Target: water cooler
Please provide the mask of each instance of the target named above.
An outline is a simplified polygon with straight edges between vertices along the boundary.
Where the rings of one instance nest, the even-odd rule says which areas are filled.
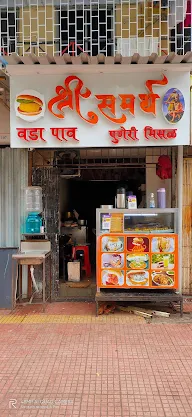
[[[26,234],[40,234],[41,232],[42,225],[43,221],[42,216],[42,188],[40,187],[30,186],[32,187],[27,187],[25,191],[26,209]]]

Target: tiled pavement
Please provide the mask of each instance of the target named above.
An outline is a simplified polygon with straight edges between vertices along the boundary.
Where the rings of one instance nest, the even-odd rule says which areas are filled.
[[[102,417],[192,417],[192,324],[147,324],[142,318],[123,314],[116,314],[112,316],[95,318],[93,304],[77,303],[58,303],[47,306],[46,314],[41,314],[39,306],[34,306],[19,308],[14,315],[0,311],[0,417],[19,416],[25,417],[29,416]]]

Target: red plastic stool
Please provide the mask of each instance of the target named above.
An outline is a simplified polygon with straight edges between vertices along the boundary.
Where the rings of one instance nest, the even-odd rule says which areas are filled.
[[[76,252],[79,251],[83,251],[84,253],[84,262],[82,268],[85,272],[86,273],[86,277],[90,277],[91,275],[91,266],[89,256],[89,246],[87,245],[76,245],[78,246],[74,246],[72,252],[72,256],[75,261],[76,257]]]

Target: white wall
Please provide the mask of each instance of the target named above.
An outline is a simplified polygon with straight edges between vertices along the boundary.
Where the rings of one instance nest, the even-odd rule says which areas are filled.
[[[156,151],[154,155],[154,149],[150,148],[152,149],[146,149],[146,189],[147,207],[149,207],[149,203],[150,193],[154,193],[156,204],[156,208],[157,206],[157,189],[161,188],[165,188],[166,192],[166,205],[167,207],[171,207],[171,179],[167,180],[161,180],[156,174],[156,165],[158,161],[159,156],[164,154],[167,155],[167,147],[163,153],[163,148],[161,148],[161,152],[160,152],[158,157]]]
[[[10,113],[9,111],[0,100],[0,145],[9,145],[10,143]]]

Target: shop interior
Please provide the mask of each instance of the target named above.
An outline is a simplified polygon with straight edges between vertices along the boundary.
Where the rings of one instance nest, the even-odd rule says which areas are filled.
[[[124,188],[128,192],[132,192],[137,198],[138,205],[141,204],[142,198],[141,185],[145,185],[145,169],[130,168],[123,171],[123,173],[119,168],[119,178],[118,182],[115,178],[116,169],[111,170],[111,180],[85,180],[81,178],[77,179],[70,179],[66,180],[61,177],[60,186],[60,236],[61,244],[68,240],[72,244],[89,244],[89,255],[92,268],[92,277],[96,276],[95,275],[96,249],[96,209],[104,205],[110,205],[115,207],[115,197],[119,188]],[[63,277],[62,262],[61,267],[60,276],[61,280],[67,280],[67,274]],[[124,180],[125,174],[129,180]],[[78,213],[79,217],[75,217],[76,213]]]
[[[60,260],[59,264],[60,292],[61,297],[69,295],[69,285],[70,287],[70,296],[76,296],[75,288],[83,288],[80,292],[83,297],[85,290],[91,287],[94,294],[96,283],[96,209],[109,206],[115,208],[117,203],[116,198],[119,189],[124,189],[126,196],[133,194],[137,200],[137,208],[147,208],[146,181],[147,180],[148,194],[153,191],[155,186],[162,185],[162,181],[157,175],[156,180],[156,184],[150,184],[156,173],[156,164],[153,163],[158,160],[159,155],[158,150],[153,158],[149,158],[148,169],[146,163],[146,156],[143,148],[143,155],[135,154],[129,155],[125,158],[119,158],[115,160],[102,158],[88,159],[86,161],[82,158],[78,166],[74,163],[68,166],[65,159],[65,169],[60,168],[60,224],[59,247]],[[69,283],[70,268],[74,259],[79,260],[80,268],[80,283]],[[85,257],[84,246],[88,246],[88,252],[90,268],[90,272],[83,268],[86,261]]]

